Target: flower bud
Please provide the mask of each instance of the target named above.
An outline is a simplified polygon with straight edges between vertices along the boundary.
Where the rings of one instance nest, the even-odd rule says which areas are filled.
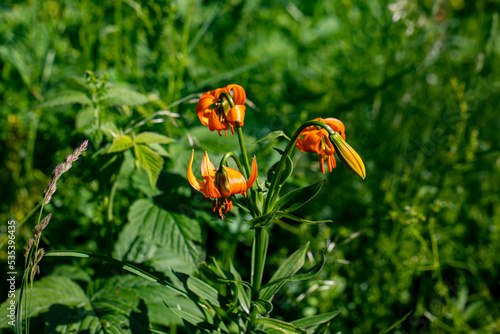
[[[347,167],[353,172],[358,175],[364,180],[366,176],[366,172],[364,164],[360,157],[350,145],[343,139],[341,135],[336,132],[332,135],[329,136],[330,140],[335,148],[338,155],[343,164]]]
[[[219,191],[222,196],[226,198],[230,196],[231,194],[230,182],[229,181],[228,175],[225,169],[221,166],[220,167],[215,174],[215,186]]]

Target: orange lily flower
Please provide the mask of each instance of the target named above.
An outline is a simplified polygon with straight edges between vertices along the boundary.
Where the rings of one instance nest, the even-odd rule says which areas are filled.
[[[190,183],[193,188],[203,193],[206,198],[213,198],[213,212],[218,208],[219,213],[222,217],[222,206],[224,206],[224,215],[228,210],[232,211],[232,202],[229,197],[236,194],[241,194],[246,196],[246,192],[253,184],[257,177],[257,165],[254,157],[252,161],[252,170],[249,178],[246,182],[243,175],[238,171],[230,167],[224,166],[217,170],[209,158],[206,151],[202,160],[201,171],[203,182],[198,180],[193,173],[192,166],[194,155],[194,149],[188,167],[187,175]]]
[[[328,167],[330,173],[336,166],[335,156],[333,156],[335,149],[329,139],[329,132],[322,128],[319,129],[313,125],[303,130],[300,134],[295,147],[304,152],[313,152],[319,154],[319,158],[320,168],[323,173],[325,173],[324,162],[326,158]],[[345,126],[340,120],[333,118],[325,118],[327,119],[317,118],[312,121],[319,121],[329,125],[331,129],[339,133],[345,141]]]
[[[221,131],[225,130],[227,138],[227,130],[231,127],[231,131],[234,135],[234,128],[237,124],[241,128],[244,124],[244,120],[246,107],[244,105],[246,98],[246,94],[242,86],[231,84],[226,87],[213,90],[203,94],[200,98],[195,110],[198,117],[203,125],[208,126],[210,131],[217,130],[221,136]],[[232,96],[234,107],[231,108],[227,100],[220,97],[221,93],[226,93]]]

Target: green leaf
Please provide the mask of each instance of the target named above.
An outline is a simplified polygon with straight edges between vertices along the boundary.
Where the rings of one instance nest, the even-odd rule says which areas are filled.
[[[289,141],[290,141],[290,138],[281,130],[277,131],[274,131],[270,133],[263,138],[259,140],[254,142],[253,144],[266,141],[272,140],[279,137],[283,137]]]
[[[175,306],[177,307],[171,307],[165,300],[164,303],[174,314],[194,325],[196,325],[204,322],[204,318],[201,317],[190,312],[185,311],[178,305]]]
[[[320,191],[326,180],[322,180],[314,184],[293,190],[282,197],[276,202],[275,207],[286,213],[291,212],[297,209],[309,201]]]
[[[73,104],[77,103],[84,105],[88,105],[92,104],[91,99],[85,93],[78,91],[64,91],[57,93],[57,95],[47,99],[41,103],[35,106],[34,108],[50,108],[58,106]]]
[[[108,89],[103,95],[101,100],[104,105],[111,106],[137,106],[145,104],[149,102],[148,97],[142,94],[125,87],[121,87],[113,86]]]
[[[307,334],[307,332],[306,331],[296,327],[293,324],[278,320],[270,318],[258,318],[256,321],[257,324],[260,324],[266,327],[272,328],[277,330],[281,333],[290,334]]]
[[[111,153],[124,151],[132,147],[133,147],[133,141],[131,137],[127,135],[120,135],[116,137],[115,137],[111,145],[106,152]]]
[[[128,221],[119,236],[113,254],[118,258],[132,260],[141,258],[136,254],[133,259],[129,259],[128,256],[132,252],[139,242],[147,245],[161,247],[172,256],[184,261],[194,266],[197,264],[200,250],[197,244],[201,242],[201,230],[198,222],[184,215],[167,211],[157,206],[149,199],[139,199],[130,206],[128,214]],[[147,259],[154,258],[154,251],[151,255],[151,248],[145,247],[144,249],[143,262]]]
[[[171,302],[181,303],[186,309],[190,305],[183,302],[184,298],[175,296],[175,292],[170,292],[160,285],[132,275],[117,276],[90,281],[85,292],[76,282],[66,277],[49,275],[34,283],[32,291],[29,314],[32,328],[43,328],[45,333],[121,333],[130,334],[140,332],[149,332],[149,325],[158,325],[167,326],[173,323],[181,324],[181,319],[171,312],[164,309],[161,298],[166,298]],[[195,305],[188,308],[190,312],[200,314]]]
[[[285,277],[289,277],[295,274],[304,264],[305,260],[305,256],[307,252],[309,246],[309,242],[296,251],[285,260],[271,278],[269,282],[272,282]],[[268,287],[261,289],[259,295],[261,300],[266,300],[271,301],[273,297],[283,285],[284,281],[278,283]]]
[[[271,212],[267,214],[254,218],[245,222],[247,224],[253,229],[258,228],[262,228],[270,224],[276,215],[278,207]]]
[[[273,310],[273,306],[271,302],[263,300],[259,300],[257,301],[252,303],[257,309],[260,315],[267,316],[268,316],[271,311]]]
[[[134,145],[134,152],[136,159],[140,166],[144,168],[148,174],[150,182],[153,187],[156,185],[157,180],[160,173],[163,168],[163,160],[160,156],[145,145]]]
[[[127,271],[137,276],[139,276],[145,279],[162,285],[170,289],[171,291],[187,296],[186,292],[168,282],[165,281],[145,271],[125,262],[109,257],[92,253],[87,251],[65,250],[58,251],[49,251],[45,253],[44,257],[67,257],[90,258],[94,258],[106,263],[110,264]]]
[[[187,280],[187,285],[189,289],[193,293],[214,305],[220,307],[219,301],[218,299],[219,295],[217,291],[209,285],[202,281],[197,278],[190,276]]]
[[[379,332],[379,334],[389,333],[387,332],[389,332],[400,324],[407,319],[408,316],[414,312],[414,310],[413,310],[409,312],[404,316],[404,317],[400,319],[389,327],[389,328],[384,329]]]
[[[320,324],[328,322],[335,317],[341,312],[339,311],[333,311],[335,312],[331,312],[313,316],[300,319],[290,322],[295,326],[304,329],[311,327],[316,326]]]
[[[285,212],[278,211],[278,216],[287,218],[293,220],[297,222],[304,223],[310,225],[318,224],[323,223],[333,223],[333,221],[332,220],[316,221],[312,221],[300,218]]]
[[[280,278],[275,280],[272,280],[261,288],[263,290],[277,284],[281,284],[286,282],[289,281],[295,281],[306,280],[311,278],[317,275],[323,268],[326,261],[326,258],[324,252],[321,254],[321,258],[311,269],[304,273]]]
[[[293,171],[293,163],[290,157],[288,156],[287,155],[285,162],[284,168],[280,176],[280,180],[278,184],[279,185],[283,185],[288,179],[291,175]],[[275,172],[278,166],[279,162],[277,162],[268,170],[267,177],[267,183],[270,185],[275,174]]]
[[[134,137],[134,143],[139,144],[147,144],[151,143],[168,144],[174,142],[175,140],[166,136],[153,132],[143,132]]]
[[[243,283],[236,283],[235,283],[238,295],[238,299],[243,310],[248,314],[250,313],[250,305],[251,301],[249,295],[245,290]],[[231,261],[230,263],[230,271],[234,276],[234,277],[237,281],[241,282],[242,280],[241,276],[233,265]],[[248,284],[247,282],[243,282],[246,284]]]

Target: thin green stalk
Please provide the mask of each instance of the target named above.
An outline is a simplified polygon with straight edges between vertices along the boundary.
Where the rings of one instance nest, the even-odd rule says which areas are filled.
[[[263,213],[265,214],[271,212],[273,208],[275,202],[277,198],[282,187],[282,184],[278,184],[279,180],[281,179],[281,175],[283,171],[287,157],[290,156],[301,133],[305,128],[312,126],[318,126],[323,128],[328,131],[331,136],[335,133],[327,124],[317,121],[308,121],[301,125],[295,132],[282,155],[281,159],[278,164],[275,174],[271,182],[271,185],[269,189],[268,194],[264,203]]]
[[[255,229],[254,250],[253,248],[254,256],[254,260],[253,264],[251,281],[252,287],[252,293],[251,300],[254,302],[259,299],[259,292],[261,285],[264,267],[266,258],[267,248],[267,237],[265,229],[261,228]],[[251,321],[250,325],[253,329],[255,326],[255,320],[257,319],[258,311],[257,307],[253,306],[251,313]]]

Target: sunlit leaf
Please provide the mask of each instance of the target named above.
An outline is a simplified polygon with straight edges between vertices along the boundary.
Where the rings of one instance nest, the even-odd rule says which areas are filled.
[[[102,104],[110,106],[119,106],[123,105],[130,106],[137,106],[145,104],[149,102],[148,97],[142,94],[127,88],[123,87],[119,87],[113,86],[106,91],[102,98]]]
[[[34,107],[37,108],[50,108],[65,105],[76,104],[76,103],[84,105],[90,105],[92,102],[88,95],[82,92],[78,91],[64,91],[56,93],[58,94],[47,99]]]
[[[149,179],[152,186],[155,186],[159,175],[163,167],[163,160],[160,156],[145,145],[134,145],[134,152],[136,159],[139,163],[139,165],[145,169],[148,174]]]
[[[132,147],[133,147],[133,141],[131,137],[127,135],[120,135],[116,137],[115,137],[111,145],[108,149],[108,153],[111,153],[124,151]]]
[[[174,142],[175,140],[173,139],[158,133],[152,132],[142,132],[137,135],[136,135],[134,139],[134,143],[139,144],[149,144],[153,143],[164,144],[168,144]]]

